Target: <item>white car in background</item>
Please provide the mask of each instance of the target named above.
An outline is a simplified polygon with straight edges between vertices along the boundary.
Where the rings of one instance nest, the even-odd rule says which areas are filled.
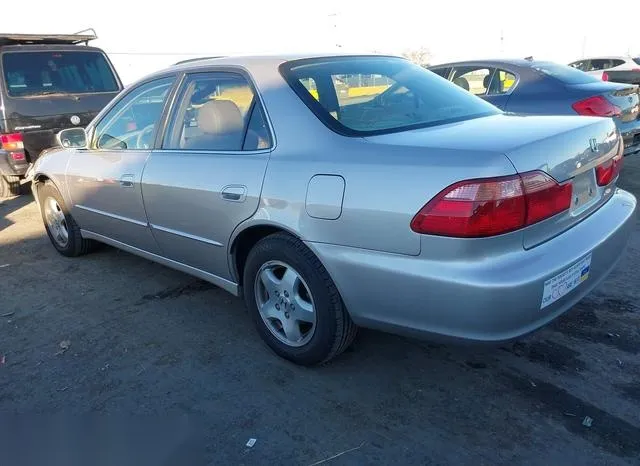
[[[611,57],[606,57],[586,58],[570,63],[569,66],[573,67],[606,81],[634,84],[640,84],[640,57],[609,56]]]

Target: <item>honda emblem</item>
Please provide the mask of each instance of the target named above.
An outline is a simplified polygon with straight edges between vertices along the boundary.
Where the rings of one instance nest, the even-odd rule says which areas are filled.
[[[590,147],[592,152],[597,152],[598,150],[598,143],[596,138],[591,138],[589,141]]]

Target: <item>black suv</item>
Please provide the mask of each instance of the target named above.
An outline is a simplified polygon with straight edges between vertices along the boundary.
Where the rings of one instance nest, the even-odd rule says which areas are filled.
[[[122,84],[108,57],[101,49],[88,46],[89,41],[96,39],[95,31],[89,30],[77,34],[59,35],[19,34],[0,34],[0,198],[20,193],[20,180],[25,174],[30,163],[34,162],[43,150],[56,145],[55,136],[60,130],[75,126],[84,127],[116,95],[122,90]]]

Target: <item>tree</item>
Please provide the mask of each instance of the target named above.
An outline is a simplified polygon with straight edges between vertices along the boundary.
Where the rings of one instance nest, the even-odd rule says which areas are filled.
[[[428,66],[430,62],[431,58],[431,53],[429,49],[425,47],[419,47],[421,48],[407,50],[402,54],[404,57],[417,64],[423,66]]]

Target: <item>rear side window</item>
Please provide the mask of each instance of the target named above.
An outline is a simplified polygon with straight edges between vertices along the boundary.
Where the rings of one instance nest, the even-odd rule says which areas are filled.
[[[61,51],[49,52],[5,52],[2,56],[2,64],[4,79],[9,96],[16,97],[21,97],[56,94],[75,94],[119,91],[119,86],[115,76],[104,55],[99,52]]]
[[[625,60],[616,59],[612,59],[611,62],[610,67],[616,67],[625,64]]]
[[[602,82],[595,77],[573,67],[551,62],[538,62],[532,65],[532,69],[540,73],[558,80],[566,84],[586,84],[594,82]]]
[[[214,72],[210,73],[195,73],[187,77],[180,94],[179,104],[173,118],[168,134],[168,138],[163,145],[163,149],[178,150],[209,151],[231,151],[268,149],[271,145],[271,140],[259,102],[250,84],[242,75],[224,72]]]
[[[440,78],[433,73],[404,59],[393,57],[333,57],[327,58],[297,60],[283,64],[280,71],[291,87],[320,120],[333,130],[341,134],[353,136],[380,134],[436,125],[500,113],[496,107],[468,93],[452,83]],[[310,81],[314,83],[314,90],[309,85]]]
[[[612,60],[608,59],[592,59],[591,62],[591,67],[589,71],[597,71],[607,69],[612,67]]]

